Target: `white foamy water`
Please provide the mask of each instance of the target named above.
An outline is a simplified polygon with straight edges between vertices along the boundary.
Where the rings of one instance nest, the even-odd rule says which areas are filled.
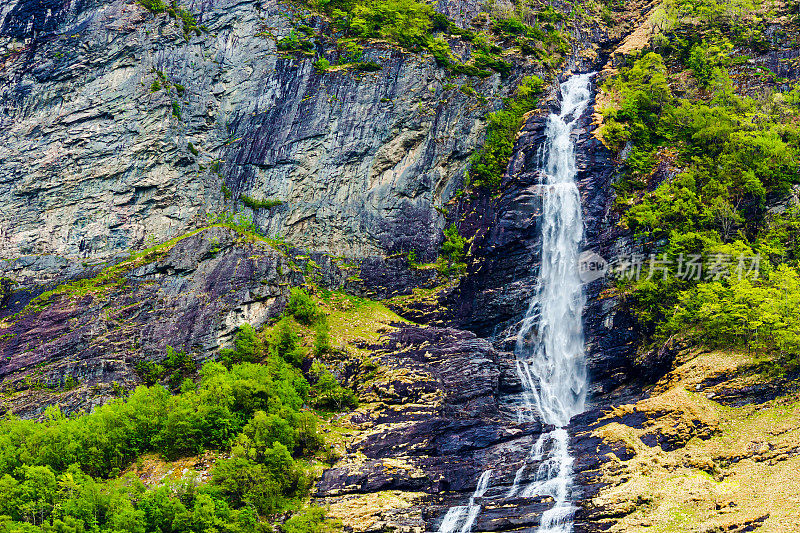
[[[571,498],[573,460],[569,453],[569,436],[565,428],[573,416],[583,411],[586,397],[586,369],[582,320],[585,298],[578,270],[578,258],[583,237],[583,226],[580,193],[575,182],[576,172],[575,147],[573,135],[576,123],[587,109],[590,99],[591,74],[575,75],[561,84],[562,102],[560,113],[550,115],[545,131],[546,141],[541,151],[543,196],[541,265],[536,293],[532,299],[518,335],[515,349],[516,367],[523,389],[519,420],[533,420],[538,414],[545,423],[557,427],[554,431],[542,435],[531,450],[530,460],[540,462],[534,479],[520,492],[520,496],[552,496],[554,505],[543,513],[539,529],[540,533],[567,533],[572,531],[574,508]]]
[[[540,153],[543,178],[541,188],[543,197],[541,266],[536,292],[530,303],[518,335],[515,349],[516,368],[523,390],[517,414],[519,422],[533,421],[538,417],[556,429],[540,436],[530,451],[527,462],[516,470],[512,486],[504,497],[552,496],[554,505],[542,514],[539,533],[571,533],[575,507],[571,498],[573,460],[569,453],[569,436],[565,428],[573,416],[583,411],[586,394],[586,370],[582,318],[585,298],[578,270],[578,258],[583,237],[583,225],[580,195],[575,181],[576,173],[575,147],[573,133],[576,123],[589,106],[591,73],[571,77],[561,85],[562,102],[560,114],[550,114],[545,131],[546,139]],[[482,506],[476,502],[488,489],[492,470],[486,470],[480,475],[476,490],[468,504],[450,508],[443,519],[438,533],[470,533]],[[539,463],[532,481],[523,482],[524,474],[533,463]]]
[[[466,506],[459,506],[451,507],[445,516],[439,529],[439,533],[453,533],[457,531],[460,533],[469,533],[472,528],[481,508],[476,499],[482,497],[489,487],[492,470],[485,470],[479,478],[476,489]]]

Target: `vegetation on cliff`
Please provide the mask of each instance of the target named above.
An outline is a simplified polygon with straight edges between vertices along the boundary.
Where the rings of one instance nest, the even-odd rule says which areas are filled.
[[[535,76],[531,76],[522,80],[515,92],[514,96],[505,100],[503,109],[489,114],[486,140],[484,146],[473,156],[472,165],[468,175],[468,185],[495,189],[499,187],[512,153],[516,136],[522,125],[525,114],[533,110],[538,102],[544,83],[541,79]]]
[[[0,423],[0,514],[6,531],[149,531],[176,532],[269,530],[262,521],[275,513],[299,507],[311,483],[304,461],[320,449],[323,440],[316,430],[316,416],[303,408],[311,388],[300,372],[271,352],[264,364],[240,363],[227,368],[213,361],[203,365],[198,385],[186,379],[179,394],[172,395],[160,385],[136,388],[127,398],[116,400],[79,417],[66,417],[55,407],[48,408],[43,422],[7,419]],[[121,476],[144,452],[157,451],[170,459],[196,454],[205,449],[214,449],[230,458],[217,460],[209,485],[189,481],[175,486],[146,487],[132,471]]]
[[[796,227],[797,211],[767,208],[784,201],[793,184],[800,183],[800,88],[789,87],[774,75],[761,76],[757,83],[767,91],[754,93],[747,90],[753,85],[743,50],[764,46],[760,16],[747,1],[684,1],[665,3],[660,14],[662,31],[653,38],[650,47],[628,58],[628,64],[603,87],[610,104],[603,110],[604,124],[601,135],[608,146],[624,154],[624,173],[617,183],[618,205],[623,223],[634,232],[646,255],[640,280],[620,280],[620,285],[630,295],[638,320],[652,340],[661,341],[672,335],[695,336],[698,341],[717,346],[739,346],[772,352],[794,366],[800,353],[800,321],[794,311],[799,294],[795,238],[790,228]],[[685,276],[689,258],[705,267],[695,275]]]
[[[311,9],[328,17],[335,31],[336,46],[339,53],[339,66],[354,66],[360,70],[367,70],[364,66],[376,63],[362,61],[363,48],[357,42],[372,39],[381,39],[413,52],[429,52],[440,66],[454,74],[487,77],[496,72],[504,76],[510,73],[514,65],[502,57],[505,51],[514,50],[556,64],[569,49],[566,36],[553,25],[564,18],[550,7],[535,14],[525,3],[510,11],[493,10],[488,31],[475,31],[459,27],[444,15],[435,11],[432,5],[418,0],[306,0],[306,5]],[[312,54],[314,50],[313,28],[301,23],[289,36],[279,40],[278,45],[280,50]],[[468,44],[472,52],[466,61],[454,55],[449,42],[453,39],[459,39]],[[332,66],[330,60],[322,56],[316,63],[318,71],[324,72]]]
[[[293,287],[284,316],[272,327],[260,332],[245,323],[237,332],[232,348],[220,350],[220,362],[206,362],[199,371],[190,354],[169,348],[163,361],[140,361],[136,370],[147,385],[128,393],[117,387],[119,397],[87,414],[64,415],[58,407],[49,407],[40,421],[22,420],[7,416],[0,420],[0,531],[61,531],[152,532],[270,531],[277,522],[285,532],[317,532],[338,530],[338,522],[326,519],[323,511],[305,504],[318,465],[331,460],[331,452],[317,428],[319,415],[309,407],[328,412],[357,406],[354,392],[342,386],[322,360],[338,351],[332,345],[328,314],[307,290]],[[204,473],[185,472],[172,482],[148,481],[142,473],[143,458],[156,454],[168,461],[181,461],[187,457],[210,457]],[[135,265],[147,258],[153,259],[180,239],[131,260]],[[101,281],[132,266],[125,263],[100,276]],[[99,290],[103,283],[88,281],[77,289]],[[306,331],[312,331],[313,342],[306,342]],[[339,328],[339,316],[331,318]]]

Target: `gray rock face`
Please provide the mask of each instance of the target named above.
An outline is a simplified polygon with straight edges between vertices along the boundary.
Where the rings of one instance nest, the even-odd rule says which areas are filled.
[[[22,416],[36,416],[47,404],[60,403],[65,411],[88,409],[107,400],[114,392],[112,382],[128,389],[142,382],[135,368],[137,361],[163,361],[168,346],[191,353],[196,361],[201,362],[229,342],[237,327],[246,322],[258,327],[282,312],[288,298],[289,286],[302,280],[302,275],[292,270],[287,257],[264,242],[245,240],[230,229],[215,227],[183,239],[162,252],[120,263],[117,274],[109,275],[89,289],[79,287],[53,296],[41,305],[32,304],[27,309],[0,322],[0,379],[4,392],[15,393],[3,400],[3,408]],[[76,388],[64,390],[69,377],[78,383]]]
[[[470,154],[483,139],[484,117],[531,67],[520,57],[517,71],[504,81],[496,75],[485,80],[451,77],[430,58],[408,53],[376,43],[365,51],[365,59],[377,61],[384,69],[370,75],[349,70],[317,73],[309,56],[277,53],[276,40],[289,34],[298,8],[272,0],[203,0],[186,4],[207,32],[185,36],[182,27],[165,13],[154,15],[131,0],[34,1],[10,0],[0,10],[0,258],[34,254],[103,258],[179,235],[236,202],[242,193],[256,199],[281,199],[285,205],[255,212],[255,221],[270,234],[279,234],[299,246],[359,257],[416,249],[424,260],[434,257],[444,220],[434,208],[448,201],[459,186]],[[441,7],[466,24],[477,8],[473,2],[451,1]],[[486,104],[457,90],[467,80],[489,100]],[[332,32],[321,19],[307,19],[323,36]],[[320,50],[332,60],[338,54],[324,38]],[[227,201],[221,189],[224,183],[233,193]]]

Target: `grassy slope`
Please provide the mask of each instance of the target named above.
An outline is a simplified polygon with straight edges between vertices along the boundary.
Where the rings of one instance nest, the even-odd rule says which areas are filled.
[[[800,465],[800,395],[785,396],[760,405],[727,408],[712,399],[725,388],[751,385],[768,379],[753,372],[753,365],[759,362],[750,356],[732,352],[712,352],[692,355],[654,387],[654,396],[633,405],[619,406],[611,416],[643,411],[649,419],[641,430],[623,424],[616,418],[595,430],[595,434],[610,442],[622,442],[636,455],[628,461],[615,461],[605,466],[604,480],[611,484],[593,501],[597,505],[607,506],[622,517],[611,531],[685,532],[738,531],[747,524],[763,521],[760,531],[784,532],[793,530],[800,521],[800,482],[796,474]],[[671,434],[685,444],[671,451],[645,445],[640,437],[656,431]],[[702,383],[712,378],[724,380],[714,387],[704,387]]]

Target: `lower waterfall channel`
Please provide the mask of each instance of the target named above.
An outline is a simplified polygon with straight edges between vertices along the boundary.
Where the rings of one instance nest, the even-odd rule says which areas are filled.
[[[541,229],[542,233],[541,266],[536,290],[519,330],[515,348],[516,368],[523,390],[517,414],[520,422],[533,421],[539,416],[543,423],[555,427],[553,431],[541,435],[532,447],[524,465],[516,471],[513,484],[505,497],[552,496],[554,504],[542,514],[538,531],[542,533],[568,533],[572,531],[575,506],[572,499],[573,459],[569,453],[569,436],[566,428],[571,418],[584,410],[587,382],[582,316],[585,299],[578,263],[583,233],[581,197],[575,181],[576,175],[575,143],[573,137],[575,126],[589,106],[591,96],[590,86],[593,73],[572,76],[561,84],[561,111],[548,117],[545,133],[546,140],[540,150],[542,201]],[[486,470],[481,475],[475,492],[467,505],[452,507],[444,517],[438,533],[470,533],[481,509],[479,500],[488,488],[492,470]]]

